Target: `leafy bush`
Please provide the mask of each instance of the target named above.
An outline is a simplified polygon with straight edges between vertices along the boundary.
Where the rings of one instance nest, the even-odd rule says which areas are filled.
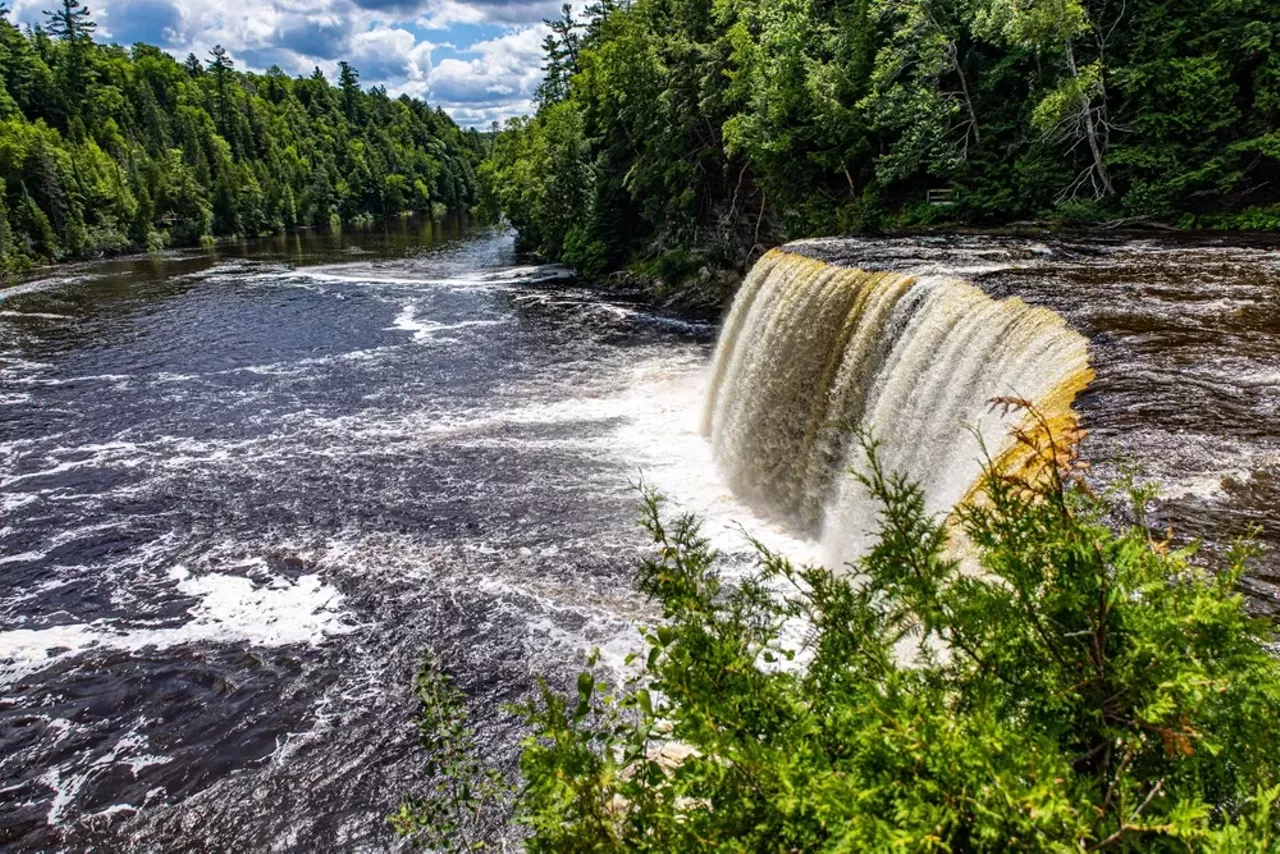
[[[1064,223],[1086,225],[1107,219],[1109,215],[1107,210],[1091,199],[1080,198],[1065,200],[1046,212],[1046,217]]]
[[[1042,427],[1018,436],[1040,475],[1014,478],[988,466],[981,495],[946,521],[929,516],[920,488],[882,469],[870,440],[864,482],[881,505],[879,541],[849,575],[793,564],[759,545],[759,573],[733,586],[717,572],[717,558],[691,516],[664,520],[658,496],[645,496],[644,523],[658,548],[637,573],[639,586],[663,605],[664,624],[645,631],[640,673],[613,696],[584,673],[573,701],[547,690],[520,709],[529,727],[515,812],[529,851],[1278,851],[1280,843],[1280,663],[1266,648],[1272,626],[1249,616],[1234,588],[1252,551],[1242,544],[1231,553],[1230,569],[1213,576],[1193,563],[1194,551],[1152,540],[1142,513],[1151,491],[1132,485],[1124,492],[1137,521],[1118,531],[1107,524],[1113,499],[1092,494],[1074,457],[1074,437],[1058,442]],[[951,528],[962,530],[967,547],[956,549]],[[967,551],[978,565],[952,556]]]
[[[1269,207],[1251,207],[1235,214],[1226,214],[1203,217],[1209,227],[1218,230],[1248,230],[1265,231],[1280,230],[1280,205],[1274,205]]]
[[[416,841],[433,848],[457,851],[482,850],[486,845],[483,837],[487,812],[504,803],[509,791],[500,774],[481,767],[476,757],[475,732],[466,725],[468,716],[464,696],[432,655],[424,657],[414,684],[414,693],[421,706],[416,721],[420,745],[429,756],[422,771],[431,782],[429,795],[407,795],[388,819],[397,832],[415,837]]]
[[[608,249],[602,241],[593,239],[583,227],[575,225],[566,234],[563,256],[566,263],[574,267],[580,275],[589,280],[598,280],[606,274],[608,265]]]

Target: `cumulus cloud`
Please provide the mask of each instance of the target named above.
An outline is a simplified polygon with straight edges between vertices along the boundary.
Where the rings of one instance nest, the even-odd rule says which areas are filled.
[[[349,15],[333,11],[314,15],[305,16],[292,14],[283,17],[270,37],[271,45],[287,49],[300,56],[311,57],[328,60],[335,60],[345,57],[348,51],[353,29]]]
[[[427,81],[431,71],[431,55],[433,44],[424,40],[420,40],[409,30],[382,26],[359,34],[352,38],[347,60],[361,72],[362,80],[380,82],[404,80],[408,82]]]
[[[179,38],[182,30],[182,11],[174,0],[119,0],[97,15],[100,36],[125,45],[140,41],[165,46]]]
[[[496,38],[475,43],[463,52],[472,58],[446,58],[437,63],[432,72],[430,91],[432,96],[448,104],[522,100],[528,101],[541,78],[542,51],[541,44],[546,29],[539,25],[519,29]]]

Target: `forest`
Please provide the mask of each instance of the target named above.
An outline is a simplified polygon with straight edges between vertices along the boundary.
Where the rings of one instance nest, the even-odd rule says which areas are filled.
[[[291,78],[275,66],[262,75],[237,71],[233,57],[219,45],[205,60],[190,54],[183,63],[156,47],[138,43],[129,48],[95,43],[93,17],[77,0],[62,0],[43,26],[19,30],[0,5],[0,167],[0,257],[6,270],[19,270],[32,264],[206,242],[219,237],[252,236],[302,225],[337,225],[416,211],[471,208],[476,199],[476,168],[488,147],[474,130],[464,132],[441,110],[405,96],[392,100],[383,88],[361,89],[358,71],[344,62],[335,86],[318,69],[309,77]]]
[[[1280,6],[1272,0],[846,0],[601,0],[577,18],[567,6],[545,42],[546,64],[536,115],[509,122],[483,172],[484,205],[507,216],[531,248],[594,273],[627,265],[676,278],[703,267],[738,267],[780,240],[804,236],[958,225],[992,226],[1031,220],[1068,224],[1250,229],[1280,229]]]

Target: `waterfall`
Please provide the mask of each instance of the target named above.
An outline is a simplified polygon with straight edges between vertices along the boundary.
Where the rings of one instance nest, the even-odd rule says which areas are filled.
[[[880,454],[886,470],[903,473],[921,485],[930,511],[948,513],[971,492],[981,475],[984,446],[994,460],[1011,453],[1012,431],[1024,415],[991,408],[991,398],[1013,395],[1033,401],[1042,414],[1058,425],[1074,418],[1070,404],[1092,379],[1085,340],[1053,312],[1013,298],[999,302],[966,282],[840,267],[775,249],[759,260],[741,287],[722,330],[714,358],[702,429],[711,441],[716,461],[734,492],[749,505],[820,539],[833,566],[862,554],[875,524],[877,508],[848,470],[866,464],[852,428],[862,426],[883,443]]]

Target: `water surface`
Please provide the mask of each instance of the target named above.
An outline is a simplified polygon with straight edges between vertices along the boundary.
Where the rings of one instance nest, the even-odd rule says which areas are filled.
[[[735,520],[799,558],[814,552],[731,498],[697,429],[715,326],[578,285],[560,268],[520,266],[509,234],[454,219],[268,239],[238,246],[65,267],[0,294],[0,847],[69,849],[384,850],[396,843],[382,818],[416,777],[409,680],[422,649],[434,650],[470,694],[488,760],[510,768],[515,731],[500,706],[527,691],[536,672],[568,681],[593,645],[615,666],[637,643],[633,624],[654,617],[629,584],[642,546],[631,482],[643,475],[681,506],[709,516],[708,531],[741,564],[742,543]],[[997,296],[1016,295],[1054,307],[1089,337],[1099,379],[1079,402],[1101,472],[1127,454],[1142,458],[1167,489],[1161,517],[1189,532],[1220,539],[1258,521],[1268,544],[1280,544],[1276,510],[1280,477],[1280,256],[1268,249],[1141,242],[977,240],[844,242],[834,253],[875,265],[966,276]],[[1250,582],[1259,602],[1270,603],[1280,572],[1271,556]]]
[[[409,678],[423,648],[435,650],[473,696],[495,763],[513,758],[503,703],[520,697],[538,671],[567,677],[597,643],[616,660],[637,643],[632,624],[645,610],[628,585],[640,538],[631,480],[673,468],[708,472],[694,429],[698,377],[715,329],[581,289],[560,269],[517,266],[511,235],[454,220],[262,241],[218,250],[76,266],[0,293],[0,488],[0,841],[21,848],[55,845],[154,848],[384,848],[393,842],[383,818],[414,777]]]

